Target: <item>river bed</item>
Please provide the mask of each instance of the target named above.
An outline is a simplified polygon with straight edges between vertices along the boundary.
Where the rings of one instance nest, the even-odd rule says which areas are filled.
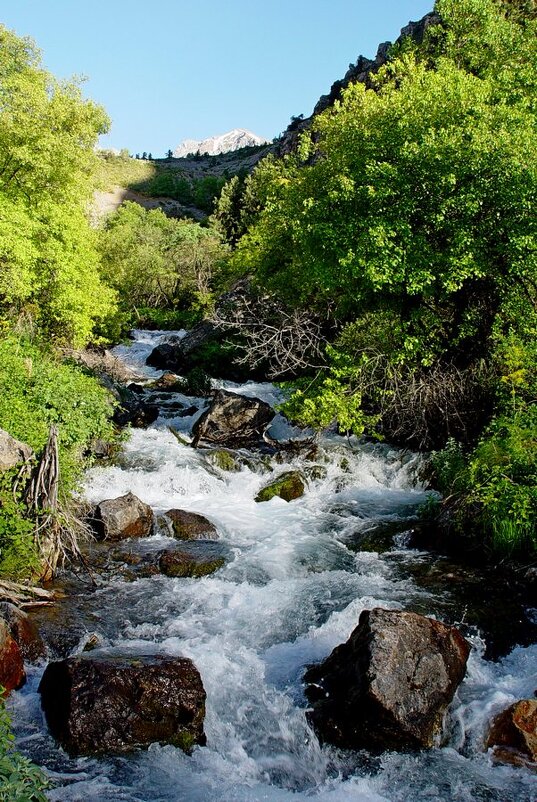
[[[168,426],[188,437],[193,423],[208,401],[174,394],[173,403],[200,407],[194,415],[180,416],[169,404],[149,429],[133,429],[116,464],[93,468],[87,474],[85,494],[92,503],[131,491],[159,513],[174,507],[205,514],[217,527],[228,562],[213,575],[199,579],[175,579],[159,576],[127,582],[121,578],[101,579],[91,592],[82,581],[64,605],[66,618],[72,610],[83,629],[70,649],[78,651],[93,632],[105,648],[120,647],[133,653],[161,652],[190,657],[199,669],[207,694],[206,747],[197,747],[190,757],[174,747],[155,745],[126,757],[69,759],[53,742],[44,725],[36,689],[44,666],[29,669],[29,683],[10,700],[20,749],[48,770],[54,785],[48,796],[54,802],[178,802],[297,802],[304,799],[325,802],[533,802],[537,798],[535,774],[506,766],[496,766],[481,747],[488,720],[516,699],[532,696],[537,686],[537,644],[519,645],[495,661],[484,659],[490,632],[471,616],[466,599],[457,593],[456,582],[422,582],[420,577],[434,569],[451,577],[431,555],[408,548],[406,533],[429,494],[419,481],[421,457],[388,446],[330,435],[323,438],[314,459],[294,458],[274,466],[278,472],[299,468],[310,476],[304,497],[289,503],[277,498],[262,504],[253,500],[269,476],[253,464],[231,474],[210,466],[202,453],[178,442]],[[442,745],[428,752],[373,756],[321,747],[306,720],[302,680],[305,665],[321,660],[352,633],[362,610],[378,607],[415,610],[459,625],[472,644],[467,674],[451,708]],[[116,354],[149,379],[161,374],[145,366],[145,358],[170,332],[136,332],[133,345],[117,347]],[[226,385],[229,389],[277,404],[281,391],[269,384]],[[277,439],[302,435],[278,416],[270,432]],[[481,576],[475,576],[476,596],[482,595],[486,605],[501,604],[502,590],[489,597]],[[381,528],[390,533],[378,549],[366,535]],[[155,546],[169,541],[160,533],[151,539]],[[532,621],[533,611],[525,611],[524,623]]]

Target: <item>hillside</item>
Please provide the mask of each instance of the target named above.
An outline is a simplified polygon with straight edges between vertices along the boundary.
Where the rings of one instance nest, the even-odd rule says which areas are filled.
[[[101,152],[98,180],[99,189],[96,196],[96,214],[98,218],[118,207],[123,200],[133,200],[146,208],[160,208],[169,216],[202,220],[212,212],[214,202],[226,181],[236,175],[249,174],[260,160],[276,148],[273,144],[248,146],[231,152],[215,155],[196,155],[191,157],[148,160],[131,158],[107,152]]]

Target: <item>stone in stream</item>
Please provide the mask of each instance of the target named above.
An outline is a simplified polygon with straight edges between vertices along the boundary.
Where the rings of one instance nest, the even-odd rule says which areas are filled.
[[[156,742],[173,744],[188,752],[196,744],[204,745],[206,741],[203,729],[206,696],[198,670],[189,658],[148,655],[114,655],[91,652],[47,665],[39,687],[41,701],[51,733],[70,755],[87,755],[125,752]]]
[[[170,372],[182,374],[186,371],[198,366],[197,353],[204,345],[222,338],[222,332],[218,330],[214,324],[209,321],[205,320],[199,323],[183,337],[169,337],[167,341],[156,346],[146,360],[147,365]]]
[[[492,748],[494,759],[499,762],[537,770],[537,699],[529,699],[516,702],[496,716],[491,725],[485,744],[486,749]]]
[[[26,677],[23,664],[23,659],[21,651],[18,644],[12,636],[9,626],[3,619],[0,619],[0,684],[5,690],[6,694],[13,690],[20,688],[24,684]]]
[[[32,449],[26,444],[13,438],[8,432],[0,429],[0,471],[6,471],[30,459],[34,453]]]
[[[443,717],[464,675],[470,646],[457,629],[418,614],[377,608],[361,614],[358,625],[347,642],[337,647],[323,663],[309,668],[305,675],[306,695],[312,706],[309,718],[321,740],[342,748],[378,750],[393,749],[399,750],[431,747],[441,731]]]
[[[30,662],[36,662],[45,656],[46,652],[46,648],[37,626],[26,613],[14,605],[8,602],[0,602],[0,621],[4,620],[8,627],[11,635],[18,645],[23,658]]]
[[[120,404],[113,413],[113,421],[119,426],[125,426],[130,425],[136,428],[145,428],[155,421],[156,421],[159,415],[159,409],[157,405],[151,404],[146,402],[137,394],[126,388],[122,388],[120,392]]]
[[[114,499],[104,500],[96,506],[91,522],[99,538],[105,540],[118,540],[135,537],[136,538],[149,536],[153,532],[154,520],[152,509],[130,492],[125,495]]]
[[[168,529],[170,536],[175,537],[181,540],[214,540],[218,539],[218,533],[216,527],[206,518],[199,514],[183,510],[175,509],[171,509],[159,518],[159,524],[164,525],[164,528]]]
[[[193,447],[206,444],[215,444],[223,446],[236,447],[254,445],[259,442],[275,414],[274,410],[267,404],[258,398],[250,398],[219,389],[216,393],[210,406],[193,425]]]
[[[225,558],[206,559],[200,558],[188,553],[173,549],[168,549],[159,554],[158,567],[160,572],[165,575],[171,577],[185,577],[197,578],[209,575],[213,573],[225,564]]]
[[[303,476],[297,471],[293,471],[282,474],[264,487],[263,487],[254,500],[257,502],[265,502],[277,496],[289,502],[300,497],[304,494],[305,486]]]

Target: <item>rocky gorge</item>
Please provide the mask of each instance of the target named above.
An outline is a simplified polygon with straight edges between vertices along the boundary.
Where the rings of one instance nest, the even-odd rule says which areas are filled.
[[[20,614],[2,610],[1,655],[19,653],[9,685],[20,748],[48,770],[52,781],[50,800],[223,800],[352,799],[361,802],[482,799],[519,802],[532,800],[535,777],[535,668],[537,623],[530,599],[508,589],[502,575],[474,570],[425,549],[419,511],[430,495],[420,478],[421,456],[385,445],[329,433],[318,440],[291,425],[275,410],[282,392],[270,384],[215,381],[206,397],[188,397],[178,390],[178,378],[145,364],[155,347],[181,342],[185,333],[141,332],[114,353],[132,374],[127,398],[157,411],[157,418],[135,417],[121,451],[89,471],[83,493],[94,535],[83,552],[88,567],[70,571],[50,586],[58,597],[54,604],[30,608],[33,638],[23,638]],[[20,443],[14,458],[25,457]]]

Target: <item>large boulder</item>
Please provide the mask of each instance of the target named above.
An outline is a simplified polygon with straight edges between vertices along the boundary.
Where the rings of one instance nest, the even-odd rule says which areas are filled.
[[[91,652],[47,665],[39,687],[42,705],[51,732],[69,754],[82,755],[125,752],[155,742],[174,744],[188,752],[193,745],[206,743],[203,728],[206,694],[198,671],[190,659],[165,656],[113,656]]]
[[[261,489],[256,498],[256,502],[266,502],[277,496],[288,502],[298,498],[304,494],[305,486],[303,476],[297,471],[283,473]]]
[[[26,677],[24,669],[22,655],[19,646],[12,636],[8,624],[2,619],[0,619],[0,685],[4,688],[6,693],[19,688],[24,684]]]
[[[343,748],[381,750],[431,747],[441,730],[443,716],[464,676],[470,646],[457,629],[414,613],[379,609],[361,613],[358,625],[346,643],[338,646],[322,664],[310,667],[305,676],[307,697],[312,704],[310,719],[321,740]]]
[[[0,471],[8,470],[30,459],[33,454],[33,450],[26,444],[13,438],[8,432],[0,429]]]
[[[159,523],[167,529],[170,535],[181,540],[214,540],[218,539],[218,533],[216,527],[206,518],[199,514],[183,510],[175,509],[170,509],[159,519]]]
[[[30,662],[36,662],[45,656],[46,652],[46,648],[37,626],[26,613],[11,603],[5,602],[0,602],[0,620],[4,620],[8,627],[11,635],[19,647],[23,658]]]
[[[275,414],[274,410],[266,403],[256,398],[250,398],[220,389],[215,395],[210,406],[195,423],[193,429],[193,446],[196,447],[201,444],[214,444],[232,447],[238,447],[252,445],[260,441],[265,430],[272,420]]]
[[[492,748],[495,759],[500,762],[537,769],[537,699],[520,700],[500,713],[492,722],[485,744],[485,748]]]
[[[99,538],[105,540],[120,540],[135,537],[146,537],[153,533],[154,517],[151,508],[130,492],[125,495],[114,499],[104,500],[96,506],[92,519],[92,524]]]

